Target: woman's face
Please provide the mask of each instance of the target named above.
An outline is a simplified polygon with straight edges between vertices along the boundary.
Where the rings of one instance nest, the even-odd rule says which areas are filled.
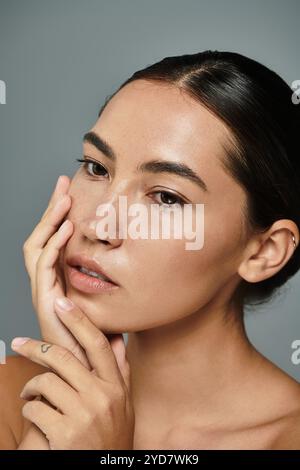
[[[83,142],[83,155],[95,161],[94,165],[79,169],[72,179],[69,192],[72,198],[72,206],[68,216],[74,226],[74,231],[62,254],[64,264],[69,257],[80,253],[96,260],[119,287],[111,292],[85,293],[73,287],[70,282],[65,263],[66,294],[80,307],[96,326],[106,333],[129,332],[165,325],[188,316],[205,307],[212,301],[221,300],[240,280],[237,271],[240,262],[243,228],[243,216],[242,209],[246,196],[244,191],[223,169],[219,159],[225,156],[222,145],[230,135],[221,121],[205,108],[175,87],[140,80],[128,84],[112,98],[91,130],[110,144],[116,156],[115,162],[109,158],[92,143],[88,141]],[[150,211],[151,204],[160,204],[159,220],[164,218],[177,196],[190,204],[204,204],[204,246],[197,250],[186,250],[186,237],[179,238],[157,239],[110,238],[98,238],[90,223],[99,220],[95,210],[102,203],[112,203],[119,218],[119,196],[127,196],[127,206],[136,203],[142,204]],[[170,161],[187,165],[204,181],[207,187],[207,192],[193,180],[181,175],[165,172],[140,172],[137,167],[151,160]],[[174,196],[165,196],[157,191],[167,191]]]

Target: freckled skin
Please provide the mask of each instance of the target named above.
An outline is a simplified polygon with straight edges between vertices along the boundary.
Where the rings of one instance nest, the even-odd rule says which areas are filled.
[[[96,325],[109,332],[126,331],[137,331],[160,326],[188,316],[222,292],[225,284],[234,290],[240,279],[237,273],[241,245],[242,227],[241,211],[245,198],[244,192],[222,168],[218,160],[223,154],[222,142],[227,138],[228,132],[224,125],[211,113],[174,88],[167,89],[143,83],[135,83],[127,86],[114,97],[91,130],[107,139],[119,157],[116,164],[112,163],[90,143],[84,143],[83,153],[104,164],[111,176],[111,181],[85,176],[83,168],[75,174],[69,191],[73,201],[68,217],[75,225],[74,233],[67,245],[65,255],[82,251],[96,257],[107,271],[122,285],[122,289],[109,295],[97,295],[84,296],[68,285],[67,294],[84,309]],[[126,195],[129,203],[145,203],[149,208],[151,203],[159,202],[158,195],[150,197],[152,187],[157,185],[179,192],[192,202],[204,204],[204,247],[199,250],[185,250],[186,239],[156,240],[109,240],[109,244],[99,243],[89,228],[89,223],[95,219],[96,209],[100,203],[109,202],[115,204],[117,212],[119,195]],[[208,195],[193,183],[175,175],[136,175],[135,169],[137,165],[153,158],[158,158],[186,163],[203,178],[209,189]]]

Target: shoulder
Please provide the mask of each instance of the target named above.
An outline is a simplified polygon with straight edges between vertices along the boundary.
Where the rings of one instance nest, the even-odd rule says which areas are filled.
[[[268,418],[261,424],[259,422],[256,431],[262,430],[262,436],[266,436],[266,448],[272,450],[289,450],[300,449],[300,383],[280,369],[275,382],[271,382],[271,387],[266,386],[267,395],[262,392],[264,399],[261,403],[267,411]]]
[[[254,416],[260,417],[254,427],[257,431],[261,430],[262,436],[266,437],[266,448],[271,449],[300,449],[300,383],[277,365],[265,357],[260,354],[260,360],[255,370],[258,381],[253,381],[256,385],[251,391],[251,400],[249,403],[249,409],[257,411]]]
[[[274,419],[266,423],[266,429],[270,429],[270,450],[289,450],[300,449],[300,383],[284,371],[276,366],[274,366],[274,382],[270,377],[270,387],[266,387],[267,394],[264,397],[265,409],[269,408]]]
[[[272,450],[300,450],[300,401],[299,403],[299,408],[295,411],[286,416],[281,420],[280,431],[277,437],[274,441],[272,445]]]
[[[22,408],[25,402],[19,395],[25,384],[33,377],[46,371],[46,368],[33,362],[26,358],[21,356],[7,356],[5,364],[0,364],[0,449],[15,449],[22,438],[23,434],[30,424],[22,415]]]

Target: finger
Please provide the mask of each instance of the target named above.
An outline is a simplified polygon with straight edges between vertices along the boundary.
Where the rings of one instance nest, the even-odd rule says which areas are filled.
[[[51,235],[56,231],[58,226],[62,221],[63,218],[69,210],[71,206],[71,197],[68,195],[62,195],[48,213],[36,226],[26,243],[26,246],[35,249],[39,249],[43,248],[45,244],[48,240]]]
[[[73,232],[73,223],[67,219],[60,227],[58,231],[49,239],[38,260],[36,270],[36,275],[37,297],[42,299],[43,294],[47,294],[54,285],[56,281],[56,273],[54,266],[59,257],[60,251],[72,234]]]
[[[36,289],[36,301],[38,314],[43,310],[44,306],[47,302],[47,306],[52,308],[53,315],[46,315],[40,316],[40,325],[42,329],[46,329],[47,333],[44,337],[47,341],[54,342],[67,348],[81,361],[84,366],[90,369],[90,366],[84,351],[69,331],[61,322],[55,313],[53,306],[49,305],[49,293],[52,288],[56,288],[55,283],[59,283],[59,278],[57,272],[59,268],[58,261],[61,250],[73,233],[73,224],[67,219],[56,233],[51,237],[39,258],[36,268],[36,277],[35,281]],[[63,282],[63,270],[61,276]],[[60,286],[62,290],[64,286]]]
[[[44,224],[42,222],[49,213],[63,196],[66,195],[70,185],[70,180],[68,176],[62,175],[58,178],[56,185],[49,202],[47,207],[39,223],[35,228],[35,229],[24,243],[24,247],[25,255],[29,251],[31,247],[34,248],[38,247],[43,246],[47,238],[43,238],[41,242],[39,238],[39,233]]]
[[[34,278],[36,264],[41,254],[42,250],[49,239],[57,230],[59,225],[71,207],[71,199],[69,195],[64,195],[57,203],[44,219],[39,222],[33,231],[31,235],[24,245],[25,264],[29,275],[33,280]]]
[[[48,288],[48,292],[58,278],[57,277],[56,270],[53,266],[53,269],[48,269],[45,275],[45,280],[41,282],[38,278],[38,271],[41,260],[44,254],[45,249],[41,250],[32,250],[32,255],[28,254],[30,261],[31,269],[28,262],[27,269],[29,273],[31,281],[32,299],[34,305],[36,309],[39,302],[40,290],[42,289],[44,293]],[[73,229],[71,229],[72,225],[70,222],[62,224],[58,231],[53,235],[54,239],[59,241],[59,246],[62,247],[68,240],[72,233]],[[59,257],[59,250],[56,254],[57,258]],[[46,281],[46,277],[51,278],[51,280]],[[47,243],[49,243],[49,239]]]
[[[70,185],[70,179],[68,176],[64,175],[60,175],[58,179],[55,187],[53,192],[51,196],[47,207],[42,216],[42,218],[46,215],[49,210],[54,206],[61,196],[66,195]]]
[[[92,385],[92,381],[93,377],[86,367],[67,349],[57,345],[47,343],[37,340],[29,338],[15,338],[11,344],[12,349],[36,363],[40,364],[53,370],[63,379],[77,391],[84,391],[89,390]]]
[[[115,383],[123,383],[123,378],[114,354],[108,339],[101,330],[96,327],[86,316],[70,299],[64,298],[60,298],[55,300],[55,309],[61,320],[85,350],[87,356],[92,368],[94,368],[97,372],[98,376],[104,380]]]
[[[33,400],[28,402],[23,406],[22,411],[22,415],[27,419],[36,425],[45,434],[47,438],[50,438],[50,435],[53,434],[53,430],[57,430],[61,427],[62,421],[62,416],[59,412],[55,410],[45,403],[39,400]]]
[[[110,343],[113,351],[118,363],[119,368],[123,377],[125,383],[130,394],[130,365],[127,358],[126,351],[126,346],[124,338],[122,334],[113,334],[111,336]]]
[[[72,415],[80,406],[78,395],[72,387],[71,387],[59,377],[55,374],[51,372],[45,372],[34,377],[27,382],[20,395],[21,399],[30,400],[37,396],[41,395],[56,408],[59,408],[63,414]]]

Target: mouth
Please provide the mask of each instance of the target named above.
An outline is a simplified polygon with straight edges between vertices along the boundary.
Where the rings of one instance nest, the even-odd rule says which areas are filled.
[[[69,281],[74,288],[85,293],[99,293],[114,290],[120,287],[108,274],[95,259],[89,258],[85,255],[78,255],[67,258],[67,273]]]

